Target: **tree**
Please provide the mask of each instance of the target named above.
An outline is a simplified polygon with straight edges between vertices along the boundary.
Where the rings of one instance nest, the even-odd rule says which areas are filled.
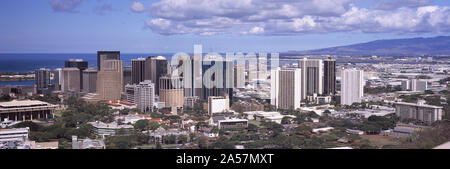
[[[430,90],[426,90],[425,89],[424,94],[434,94],[434,92]]]
[[[209,142],[207,137],[203,136],[199,137],[197,137],[196,141],[198,145],[199,148],[202,149],[208,149],[209,147]]]
[[[140,131],[144,131],[148,129],[149,129],[150,125],[150,122],[149,121],[144,119],[145,120],[138,120],[134,125],[134,129]]]
[[[156,122],[150,122],[148,125],[148,129],[152,131],[154,131],[160,127],[160,124]]]

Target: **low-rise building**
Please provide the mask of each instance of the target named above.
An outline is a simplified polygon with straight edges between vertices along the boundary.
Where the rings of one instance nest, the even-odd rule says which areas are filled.
[[[26,128],[22,128],[4,129],[0,129],[0,142],[13,141],[19,141],[24,142],[28,141],[28,137],[30,129],[27,126]]]
[[[104,149],[106,148],[105,143],[101,140],[92,140],[88,138],[83,140],[78,138],[77,136],[72,136],[72,149]]]
[[[231,119],[227,120],[219,120],[218,123],[218,128],[221,129],[239,128],[247,128],[248,126],[248,120],[244,119]]]
[[[430,124],[436,121],[441,120],[443,115],[442,112],[443,107],[430,105],[426,105],[424,100],[419,100],[417,104],[413,103],[401,102],[396,102],[394,103],[396,110],[396,115],[400,117],[400,119],[413,119],[422,121],[427,123]]]
[[[89,124],[90,124],[96,129],[95,132],[98,136],[105,138],[107,136],[113,136],[119,133],[120,132],[125,132],[121,134],[126,134],[135,128],[131,125],[119,125],[115,122],[111,123],[105,123],[97,121],[98,122],[89,122]]]

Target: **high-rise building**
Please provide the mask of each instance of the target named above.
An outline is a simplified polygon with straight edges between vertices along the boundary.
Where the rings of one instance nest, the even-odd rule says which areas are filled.
[[[362,70],[351,69],[347,69],[342,71],[342,77],[341,75],[342,80],[341,85],[341,104],[344,105],[351,105],[354,103],[360,103],[362,98],[364,94],[364,86],[365,82],[363,77],[364,73]]]
[[[324,59],[324,80],[323,84],[324,84],[323,90],[323,94],[328,95],[334,95],[336,92],[336,60],[328,58],[330,59]]]
[[[178,108],[183,107],[184,103],[184,89],[182,86],[182,82],[183,84],[182,78],[178,77],[170,76],[165,76],[160,78],[159,82],[160,90],[160,102],[165,102],[165,106],[168,107],[176,107]]]
[[[239,65],[239,64],[234,66],[234,88],[238,89],[245,88],[245,65]]]
[[[135,86],[134,94],[134,98],[136,105],[137,103],[137,108],[143,112],[148,112],[152,111],[154,106],[155,100],[155,85],[149,80],[144,80],[146,81],[140,83]]]
[[[129,84],[132,84],[132,67],[126,66],[124,66],[123,69],[123,89],[125,92],[125,86]]]
[[[83,92],[88,93],[96,93],[97,87],[97,78],[98,70],[94,68],[90,68],[83,71],[83,84],[84,88],[82,90]]]
[[[63,68],[62,70],[63,74],[62,83],[61,87],[63,92],[67,93],[71,92],[75,93],[79,93],[81,88],[80,85],[80,70],[77,68]]]
[[[306,58],[299,60],[299,67],[302,71],[302,99],[306,99],[307,96],[311,96],[315,94],[322,95],[323,91],[323,61],[319,59],[309,59]]]
[[[145,68],[145,80],[151,80],[154,84],[155,82],[155,87],[156,95],[159,95],[159,78],[168,74],[168,62],[166,58],[162,56],[154,57],[155,56],[151,56],[147,58]]]
[[[181,73],[178,74],[178,76],[182,77],[184,81],[184,95],[185,97],[194,98],[201,98],[202,96],[202,84],[203,80],[202,73],[202,58],[198,56],[194,55],[190,56],[185,55],[187,56],[182,56],[178,58],[178,63],[177,68]]]
[[[98,93],[101,100],[120,100],[123,87],[122,82],[123,84],[123,68],[122,61],[120,60],[105,60],[102,65],[101,69],[98,73],[97,78],[98,76],[97,83],[97,93]]]
[[[58,68],[52,71],[53,75],[53,80],[54,90],[57,91],[62,90],[61,88],[63,76],[63,73],[61,68]]]
[[[139,58],[137,59],[133,59],[132,62],[132,84],[139,84],[139,83],[144,81],[145,79],[145,71],[146,59],[144,58]]]
[[[66,61],[65,62],[65,68],[78,68],[80,71],[80,85],[81,91],[83,88],[83,71],[87,69],[88,67],[88,62],[81,59],[71,59]]]
[[[281,109],[296,109],[300,108],[300,105],[302,97],[302,82],[301,84],[302,76],[302,69],[278,69],[271,71],[271,104]]]
[[[202,71],[204,72],[202,73],[203,77],[203,90],[202,95],[203,95],[202,99],[207,100],[211,96],[229,96],[230,105],[232,105],[233,98],[234,78],[234,62],[217,58],[207,58],[203,60]]]
[[[50,70],[48,69],[43,68],[35,70],[35,78],[36,92],[39,94],[43,94],[44,92],[44,91],[48,90],[48,88],[51,83],[50,74]]]
[[[136,85],[128,84],[125,87],[125,89],[126,101],[131,103],[135,103],[135,90],[134,92]]]
[[[120,60],[120,51],[98,51],[97,54],[97,62],[98,70],[101,70],[103,63],[106,60]]]

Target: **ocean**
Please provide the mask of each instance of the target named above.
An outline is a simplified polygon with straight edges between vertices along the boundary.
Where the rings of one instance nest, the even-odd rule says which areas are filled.
[[[0,72],[11,72],[15,73],[22,72],[34,72],[34,70],[41,68],[46,68],[50,69],[63,68],[65,60],[74,59],[82,59],[88,61],[89,67],[97,68],[97,53],[92,53],[90,54],[0,54]],[[141,57],[156,56],[164,56],[169,59],[172,57],[172,54],[165,53],[150,53],[148,54],[121,54],[121,60],[123,60],[124,66],[131,66],[131,60],[137,58]],[[35,81],[13,81],[9,82],[0,82],[0,86],[11,85],[33,85]]]

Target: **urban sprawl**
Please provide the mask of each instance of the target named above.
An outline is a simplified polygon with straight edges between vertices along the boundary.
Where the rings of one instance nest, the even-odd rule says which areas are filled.
[[[230,60],[219,57],[200,57],[196,54],[167,59],[161,55],[133,59],[130,66],[125,66],[118,51],[97,51],[97,67],[90,68],[87,61],[73,59],[65,61],[64,67],[52,70],[45,68],[35,70],[34,74],[2,75],[1,79],[34,79],[34,86],[0,86],[0,149],[374,149],[397,148],[450,148],[448,134],[442,135],[450,130],[450,97],[449,84],[450,58],[428,56],[414,57],[362,56],[358,57],[322,55],[318,56],[266,57],[247,58],[243,61]]]

